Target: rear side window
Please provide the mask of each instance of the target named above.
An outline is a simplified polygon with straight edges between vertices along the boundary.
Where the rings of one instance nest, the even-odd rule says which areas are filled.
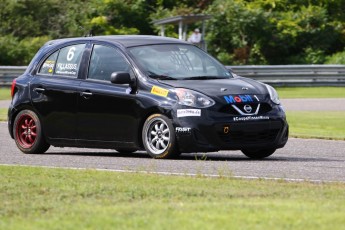
[[[53,74],[67,76],[77,77],[78,72],[80,65],[82,55],[84,50],[85,44],[80,44],[64,47],[50,55],[43,63],[40,68],[38,72],[40,74],[51,75]]]
[[[56,51],[56,52],[49,56],[44,62],[40,68],[39,72],[37,73],[48,75],[52,75],[54,71],[56,61],[59,51]]]
[[[75,45],[66,47],[61,49],[57,60],[55,72],[57,75],[72,76],[77,76],[78,71],[80,64],[81,58],[85,45],[86,44],[82,44],[78,45]]]

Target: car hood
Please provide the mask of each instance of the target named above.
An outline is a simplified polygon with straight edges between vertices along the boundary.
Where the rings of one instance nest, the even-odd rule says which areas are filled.
[[[254,80],[246,78],[238,77],[240,78],[221,79],[199,80],[159,80],[159,82],[177,88],[185,88],[197,91],[211,97],[216,97],[228,95],[241,95],[245,94],[252,95],[263,95],[267,94],[267,90],[264,84]]]

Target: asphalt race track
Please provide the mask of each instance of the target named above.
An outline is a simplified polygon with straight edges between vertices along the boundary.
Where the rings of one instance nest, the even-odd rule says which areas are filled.
[[[251,160],[247,158],[239,151],[224,151],[216,153],[198,154],[183,154],[178,160],[156,160],[152,159],[144,152],[139,152],[127,155],[118,153],[112,150],[65,148],[59,148],[51,147],[45,155],[25,155],[18,150],[13,140],[9,136],[6,122],[0,122],[0,165],[24,165],[56,167],[98,169],[106,170],[138,172],[144,171],[165,174],[188,175],[229,176],[249,178],[266,178],[296,180],[308,180],[317,182],[324,181],[336,181],[345,182],[345,141],[320,140],[316,139],[302,139],[290,138],[286,146],[282,149],[277,150],[272,156],[264,160]],[[337,99],[332,99],[289,99],[281,100],[284,107],[287,111],[345,111],[345,98]],[[0,101],[0,108],[5,108],[9,106],[10,101]]]
[[[264,160],[251,160],[247,158],[239,151],[224,151],[216,153],[200,154],[183,154],[179,159],[173,160],[158,160],[152,159],[144,152],[139,152],[132,154],[121,154],[111,150],[67,148],[59,148],[51,147],[46,154],[38,155],[27,155],[20,152],[17,148],[13,140],[9,136],[6,122],[0,122],[0,165],[21,165],[94,169],[137,172],[147,172],[165,174],[186,175],[229,176],[249,178],[271,178],[275,179],[282,178],[290,180],[305,180],[318,182],[325,181],[332,181],[345,182],[345,141],[340,141],[290,138],[287,145],[282,149],[277,150],[272,156]]]

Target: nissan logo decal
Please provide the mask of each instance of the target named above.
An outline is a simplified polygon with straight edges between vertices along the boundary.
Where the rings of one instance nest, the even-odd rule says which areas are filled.
[[[252,111],[252,107],[249,105],[245,105],[243,108],[245,112],[250,113]]]

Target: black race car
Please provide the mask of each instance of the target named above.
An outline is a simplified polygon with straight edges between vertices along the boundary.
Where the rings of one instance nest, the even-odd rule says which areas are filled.
[[[24,74],[13,81],[12,88],[12,101],[8,113],[8,128],[18,147],[23,153],[44,153],[51,146],[68,147],[108,148],[123,152],[131,152],[144,149],[154,158],[169,158],[178,156],[181,152],[204,152],[224,150],[240,150],[249,158],[263,158],[273,154],[276,149],[284,146],[288,139],[288,126],[284,110],[280,104],[277,93],[271,86],[249,79],[236,76],[216,60],[199,48],[188,43],[176,39],[152,36],[98,36],[55,40],[47,42],[34,57]]]

